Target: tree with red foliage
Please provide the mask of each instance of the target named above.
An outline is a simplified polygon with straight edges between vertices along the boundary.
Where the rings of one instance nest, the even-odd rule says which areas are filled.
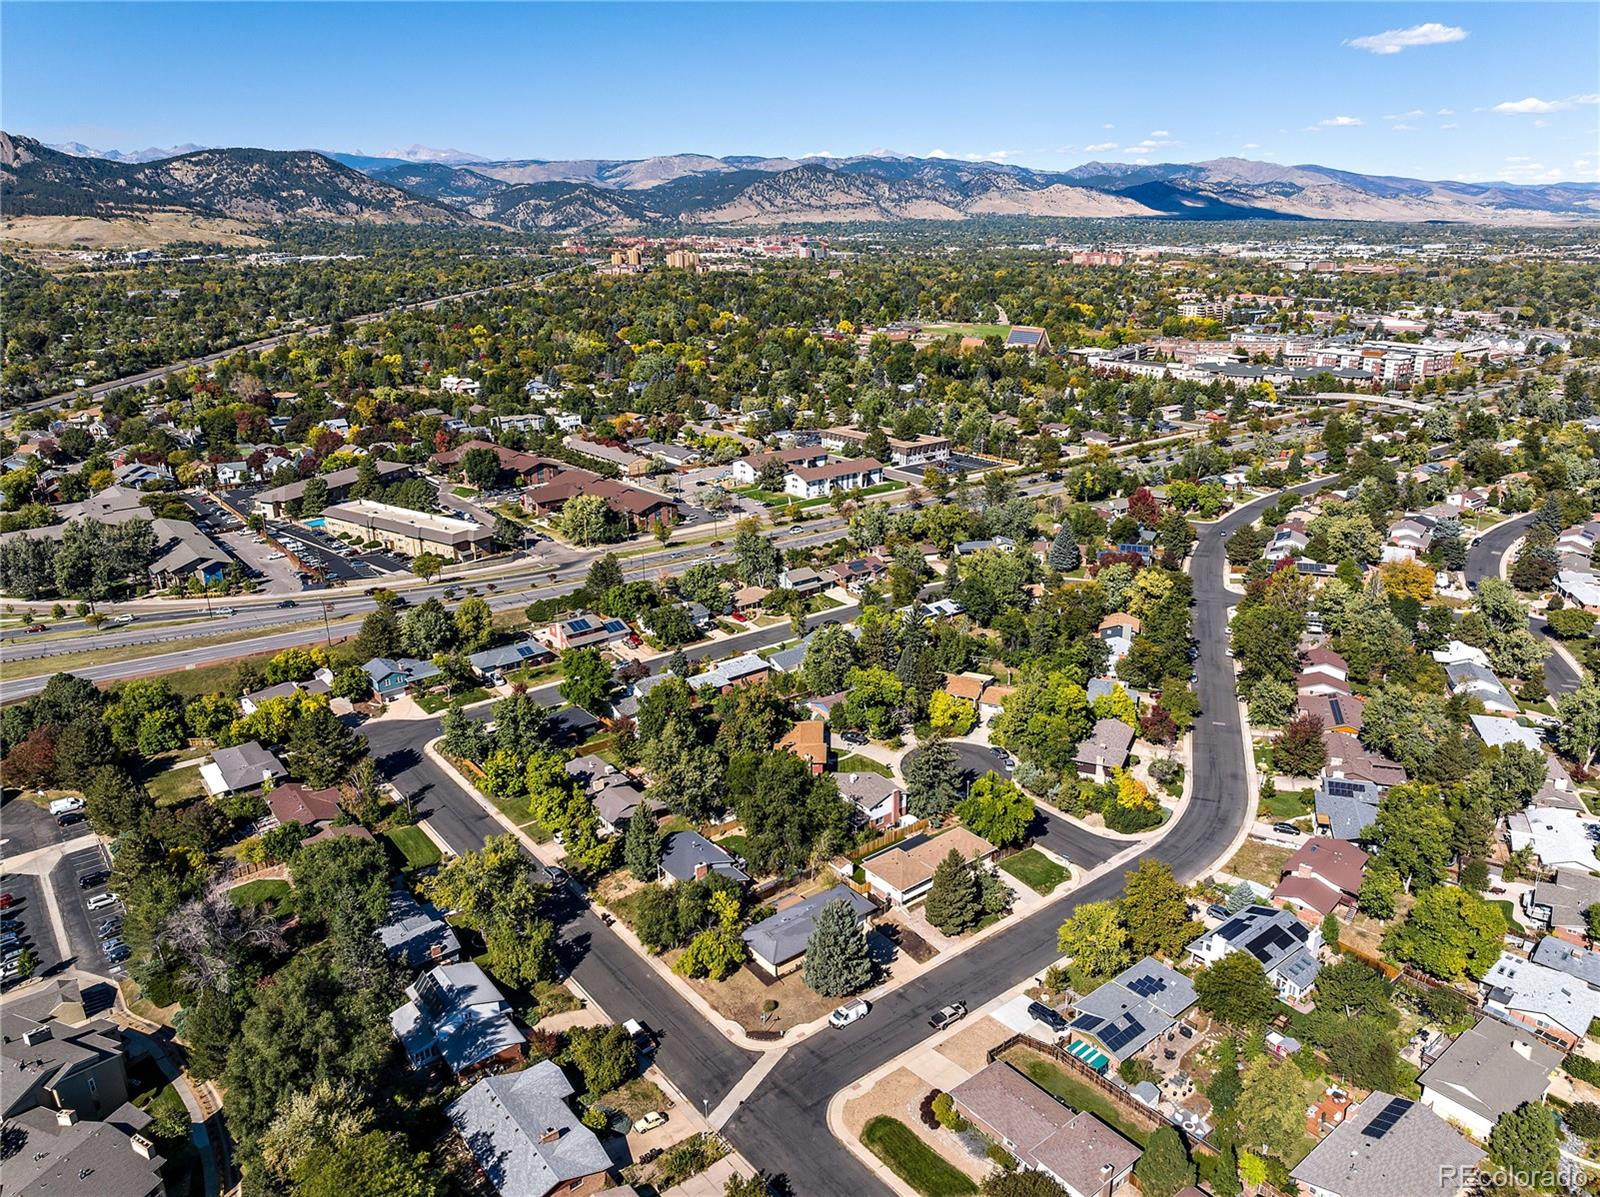
[[[24,788],[41,788],[50,782],[55,773],[56,741],[56,728],[49,723],[37,728],[12,749],[0,766],[8,784]]]
[[[1140,720],[1140,733],[1143,738],[1152,743],[1163,745],[1171,745],[1177,739],[1177,728],[1174,720],[1167,710],[1158,703],[1149,706]]]
[[[1128,512],[1143,528],[1153,528],[1159,523],[1161,516],[1161,504],[1148,488],[1140,486],[1128,500]]]
[[[1273,752],[1273,764],[1278,773],[1296,777],[1312,777],[1321,771],[1327,760],[1326,746],[1322,738],[1324,727],[1321,718],[1309,713],[1303,713],[1292,720],[1274,743]]]

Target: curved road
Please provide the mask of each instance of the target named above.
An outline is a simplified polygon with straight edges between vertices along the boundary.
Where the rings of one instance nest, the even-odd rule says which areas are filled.
[[[1500,577],[1500,562],[1514,543],[1525,535],[1527,528],[1537,513],[1529,513],[1498,525],[1480,537],[1470,548],[1465,573],[1470,583],[1475,585],[1485,577]],[[1567,658],[1553,650],[1545,661],[1546,687],[1552,696],[1560,696],[1577,689],[1582,679]],[[1536,635],[1549,641],[1543,617],[1532,615],[1528,625]]]

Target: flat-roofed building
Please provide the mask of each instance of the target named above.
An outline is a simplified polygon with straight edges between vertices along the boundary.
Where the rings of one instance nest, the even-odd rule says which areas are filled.
[[[431,552],[453,561],[472,560],[495,551],[494,531],[475,522],[363,499],[334,505],[322,511],[326,531],[381,543],[388,551],[409,557]]]

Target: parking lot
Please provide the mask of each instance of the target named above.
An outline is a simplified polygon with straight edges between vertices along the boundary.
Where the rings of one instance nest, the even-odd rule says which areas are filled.
[[[307,571],[320,571],[329,584],[366,582],[383,577],[386,573],[405,566],[388,554],[378,553],[353,552],[350,546],[319,529],[275,521],[267,525],[272,537],[295,555]]]
[[[9,970],[15,966],[10,963],[25,950],[33,952],[36,963],[34,976],[45,975],[60,968],[63,961],[49,922],[48,910],[42,898],[42,880],[34,875],[18,873],[6,875],[0,890],[10,895],[10,904],[0,911],[0,936],[4,937],[0,957],[7,960],[6,973],[0,975],[0,984],[9,985],[17,979]]]
[[[69,953],[79,968],[101,975],[120,976],[125,971],[117,960],[108,955],[102,940],[102,926],[109,935],[112,921],[119,927],[124,910],[119,903],[104,903],[109,891],[105,880],[85,887],[81,879],[110,871],[110,859],[104,848],[97,844],[67,853],[49,874],[69,941]]]
[[[0,807],[0,848],[7,857],[14,857],[68,841],[88,833],[87,822],[68,823],[65,827],[42,806],[19,796],[13,796]]]

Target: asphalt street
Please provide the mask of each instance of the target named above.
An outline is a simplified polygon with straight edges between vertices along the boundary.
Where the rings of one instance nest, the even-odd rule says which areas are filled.
[[[1465,573],[1470,583],[1475,584],[1486,577],[1498,577],[1501,560],[1513,544],[1524,535],[1536,513],[1530,513],[1496,526],[1479,538],[1469,551]],[[1545,660],[1546,686],[1551,695],[1560,696],[1577,689],[1581,680],[1576,670],[1559,654],[1552,652]],[[1546,637],[1545,621],[1537,615],[1530,617],[1529,624],[1537,636]]]

